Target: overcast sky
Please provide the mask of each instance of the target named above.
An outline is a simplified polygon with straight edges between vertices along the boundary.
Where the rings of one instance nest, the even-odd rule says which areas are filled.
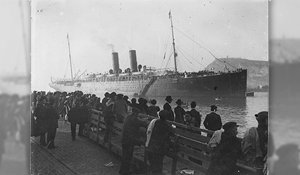
[[[49,90],[48,83],[51,77],[70,77],[66,34],[69,33],[70,37],[74,72],[87,70],[87,72],[104,72],[111,68],[111,57],[112,45],[119,53],[121,69],[129,67],[128,49],[136,49],[139,63],[153,66],[158,68],[165,67],[170,54],[171,45],[170,24],[167,13],[172,10],[175,29],[175,37],[178,48],[178,54],[179,70],[198,70],[213,60],[207,52],[185,37],[185,34],[212,51],[218,57],[239,57],[260,60],[267,60],[267,5],[265,0],[209,0],[172,0],[167,1],[159,0],[129,0],[118,1],[74,0],[33,0],[32,13],[33,17],[32,36],[33,47],[32,52],[32,88]],[[0,75],[15,74],[21,74],[26,72],[25,65],[25,54],[22,22],[29,23],[23,15],[19,4],[20,0],[1,0],[0,11],[1,26],[0,30],[1,40],[1,50],[0,55],[2,63],[0,67]],[[270,10],[271,17],[270,26],[270,37],[300,38],[299,20],[294,20],[299,13],[300,0],[278,0],[272,2]],[[172,59],[167,67],[174,67]],[[163,60],[163,55],[167,51],[167,58]]]
[[[129,49],[137,50],[138,64],[152,66],[157,68],[174,67],[172,59],[167,65],[171,52],[171,33],[168,13],[171,9],[175,28],[175,37],[178,53],[178,70],[183,71],[197,71],[213,61],[213,57],[204,49],[200,47],[188,38],[189,37],[211,51],[218,57],[239,57],[256,60],[267,60],[268,50],[268,16],[267,1],[261,0],[245,0],[241,1],[235,0],[163,0],[126,0],[120,1],[90,0],[86,1],[80,0],[35,0],[32,9],[33,20],[32,31],[32,72],[33,88],[42,88],[50,81],[50,77],[70,77],[70,73],[66,35],[70,35],[71,52],[74,72],[106,72],[112,67],[111,58],[112,49],[119,52],[120,66],[123,70],[129,66]],[[166,58],[163,58],[166,51]]]

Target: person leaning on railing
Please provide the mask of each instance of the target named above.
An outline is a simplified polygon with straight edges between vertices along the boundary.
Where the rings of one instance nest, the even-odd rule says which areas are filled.
[[[134,146],[137,145],[139,146],[143,144],[143,142],[141,139],[142,135],[139,131],[140,127],[144,127],[144,128],[148,127],[146,122],[139,119],[138,118],[138,114],[140,113],[140,109],[134,108],[132,110],[132,114],[126,117],[126,118],[124,122],[122,133],[122,140],[121,138],[122,146],[122,155],[121,166],[119,172],[122,175],[127,175],[132,174],[131,169],[130,171],[130,166],[133,156]]]
[[[221,133],[221,138],[220,142],[212,152],[212,159],[208,169],[208,175],[232,175],[236,173],[237,171],[237,167],[236,165],[238,158],[242,157],[241,156],[241,142],[237,137],[237,129],[239,125],[238,126],[236,122],[228,122],[223,125],[224,132]]]
[[[158,174],[162,173],[163,167],[163,162],[164,156],[168,153],[170,144],[170,138],[173,134],[173,130],[169,123],[167,123],[167,118],[170,114],[169,115],[170,111],[163,110],[159,112],[159,119],[153,119],[148,126],[147,131],[147,138],[145,146],[146,146],[146,156],[150,164],[150,171],[155,174],[157,173]]]
[[[262,170],[267,159],[268,147],[268,113],[267,111],[263,111],[256,114],[255,115],[256,119],[258,123],[258,127],[252,127],[247,130],[242,141],[242,149],[244,157],[246,163],[260,170]]]

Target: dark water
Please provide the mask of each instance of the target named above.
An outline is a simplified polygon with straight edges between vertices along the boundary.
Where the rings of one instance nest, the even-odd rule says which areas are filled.
[[[230,99],[190,99],[180,98],[184,103],[189,104],[188,106],[185,106],[185,110],[190,110],[190,103],[195,100],[197,104],[197,108],[202,115],[202,122],[204,121],[206,114],[210,113],[210,105],[214,104],[218,106],[218,110],[217,113],[221,115],[222,123],[229,121],[234,121],[241,125],[238,130],[239,132],[239,136],[242,136],[246,129],[257,125],[257,123],[254,115],[261,111],[268,111],[268,92],[257,92],[254,97],[248,97],[243,100]],[[161,108],[166,101],[162,98],[155,100],[159,101],[157,103]],[[173,99],[172,104],[174,108],[177,104],[175,103],[177,99]],[[200,128],[204,127],[202,123]]]

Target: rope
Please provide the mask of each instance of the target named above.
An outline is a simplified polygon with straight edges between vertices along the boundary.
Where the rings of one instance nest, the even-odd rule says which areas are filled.
[[[195,61],[201,66],[204,68],[206,67],[202,64],[203,63],[198,62],[198,60],[194,58],[190,55],[187,53],[186,54]],[[180,49],[179,48],[177,49],[182,51],[180,52],[184,52]]]
[[[177,31],[179,32],[192,41],[205,50],[212,56],[217,60],[223,63],[223,62],[227,64],[236,69],[238,68],[225,61],[222,61],[218,58],[207,48],[203,46],[199,43],[183,32],[178,29],[179,28],[174,27],[176,30]]]

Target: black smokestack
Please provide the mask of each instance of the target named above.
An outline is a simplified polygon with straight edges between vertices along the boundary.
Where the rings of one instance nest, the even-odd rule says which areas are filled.
[[[136,52],[135,50],[129,50],[130,58],[131,71],[133,72],[137,72],[138,71],[137,67],[137,63]]]
[[[118,75],[119,73],[119,63],[118,52],[112,52],[112,56],[113,68],[113,73]]]

